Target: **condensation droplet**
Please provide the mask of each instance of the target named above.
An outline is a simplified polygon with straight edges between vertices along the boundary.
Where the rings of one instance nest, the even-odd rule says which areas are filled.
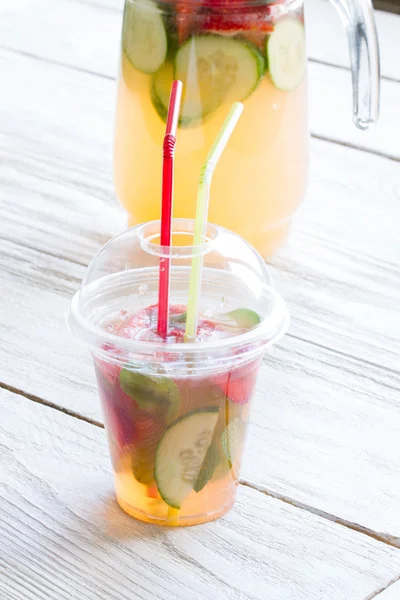
[[[226,297],[222,297],[221,299],[221,303],[220,304],[221,308],[225,308],[227,304],[227,300]]]
[[[121,309],[119,314],[121,318],[125,318],[127,315],[127,310],[123,309]]]
[[[108,324],[107,328],[108,330],[108,331],[112,332],[114,329],[114,325],[112,324]]]
[[[141,284],[138,288],[139,295],[144,295],[148,290],[148,285],[146,284]]]

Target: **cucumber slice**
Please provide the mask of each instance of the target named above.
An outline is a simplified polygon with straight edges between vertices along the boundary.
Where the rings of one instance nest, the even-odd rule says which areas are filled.
[[[173,508],[180,509],[182,503],[194,488],[198,478],[204,460],[212,441],[213,435],[219,416],[219,410],[215,407],[212,407],[189,413],[179,418],[168,428],[157,447],[154,474],[155,479],[160,495],[167,504]]]
[[[259,315],[254,311],[250,309],[243,308],[239,308],[220,316],[222,324],[226,318],[227,322],[236,324],[234,326],[244,329],[251,329],[261,323],[261,319]]]
[[[155,73],[165,61],[167,53],[167,37],[162,17],[161,11],[155,3],[151,0],[128,0],[126,4],[124,18],[122,37],[122,43],[123,49],[133,67],[144,73],[149,74]]]
[[[157,112],[163,121],[166,122],[167,118],[169,99],[171,91],[171,87],[173,80],[173,65],[167,61],[157,72],[157,73],[153,75],[151,85],[151,98],[154,106]]]
[[[138,482],[146,486],[149,486],[154,483],[154,473],[155,453],[156,449],[151,444],[135,450],[133,455],[131,464],[133,475]]]
[[[165,62],[159,70],[153,75],[151,85],[151,98],[156,111],[164,123],[167,119],[168,109],[172,83],[174,79],[174,66],[169,62]],[[200,124],[200,119],[195,120],[182,117],[181,115],[178,122],[179,127],[183,128]],[[179,315],[171,315],[172,319],[179,322]]]
[[[183,81],[184,87],[181,116],[185,120],[197,120],[218,109],[221,105],[235,101],[241,101],[248,97],[258,85],[263,75],[265,64],[263,58],[255,46],[241,40],[211,34],[194,36],[178,50],[175,60],[174,77]]]
[[[178,387],[173,380],[165,377],[156,377],[146,375],[126,369],[122,369],[120,373],[120,385],[123,391],[135,401],[140,409],[150,413],[154,413],[167,412],[167,418],[169,421],[173,419],[179,406],[180,396]]]
[[[221,441],[223,450],[226,457],[228,459],[229,467],[232,468],[240,453],[243,444],[246,425],[241,419],[235,419],[227,425],[222,435]]]
[[[211,443],[208,449],[195,482],[193,490],[198,493],[203,489],[213,476],[217,467],[218,467],[220,460],[218,449],[215,443]]]
[[[274,86],[283,91],[292,91],[300,84],[304,77],[306,69],[306,47],[305,32],[303,24],[299,21],[294,19],[286,19],[277,23],[274,30],[268,38],[266,46],[266,52],[269,74]]]
[[[251,329],[261,323],[261,319],[257,312],[250,309],[240,308],[226,313],[217,315],[215,318],[212,317],[208,320],[217,325],[229,327],[235,327],[243,329]],[[171,322],[179,324],[186,323],[187,313],[185,312],[180,314],[171,316]]]

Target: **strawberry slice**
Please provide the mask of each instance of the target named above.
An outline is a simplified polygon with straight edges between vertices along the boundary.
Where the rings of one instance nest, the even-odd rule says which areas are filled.
[[[125,445],[130,444],[137,439],[138,433],[136,425],[136,416],[138,412],[138,407],[132,398],[123,392],[118,383],[114,388],[112,397],[105,398],[103,403],[107,424],[110,431],[110,436],[119,448],[123,448]]]
[[[100,372],[102,377],[106,379],[110,385],[110,386],[114,386],[118,379],[121,369],[119,366],[113,363],[107,362],[103,360],[96,357],[95,360],[96,365]],[[103,348],[107,351],[107,346]]]
[[[232,12],[229,14],[216,14],[210,13],[204,20],[202,24],[202,29],[209,31],[217,32],[219,31],[237,33],[243,31],[255,31],[265,33],[269,33],[273,31],[273,25],[263,14],[253,13],[243,14],[242,12],[238,13]]]
[[[175,5],[176,13],[176,26],[179,44],[182,44],[189,36],[192,33],[196,19],[196,14],[197,14],[195,6],[186,0],[180,1],[178,0]]]
[[[227,398],[234,403],[243,405],[249,402],[255,387],[260,360],[256,360],[251,365],[247,365],[233,370],[229,373],[217,376],[214,380],[220,387]]]

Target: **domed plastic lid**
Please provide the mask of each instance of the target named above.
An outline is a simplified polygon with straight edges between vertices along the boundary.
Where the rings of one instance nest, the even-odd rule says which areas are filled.
[[[120,364],[130,361],[156,361],[160,352],[167,351],[172,360],[185,359],[183,355],[200,356],[205,353],[220,360],[228,354],[244,357],[249,353],[259,351],[260,347],[274,342],[285,333],[290,320],[284,302],[274,288],[265,263],[256,251],[242,238],[226,229],[209,224],[201,246],[193,246],[194,220],[175,219],[173,223],[172,246],[160,247],[160,222],[156,221],[130,228],[110,241],[92,260],[79,291],[73,298],[70,315],[70,326],[76,336],[88,344],[92,351]],[[218,322],[221,326],[212,331],[212,335],[199,335],[194,342],[182,344],[175,342],[184,341],[173,334],[162,340],[154,331],[153,323],[158,294],[160,259],[167,258],[170,262],[170,297],[171,315],[179,313],[179,321],[175,318],[175,330],[181,329],[188,300],[189,281],[193,256],[201,257],[203,265],[199,315],[204,322]],[[143,320],[143,331],[126,327],[138,314]],[[247,319],[246,326],[231,327],[238,314]]]

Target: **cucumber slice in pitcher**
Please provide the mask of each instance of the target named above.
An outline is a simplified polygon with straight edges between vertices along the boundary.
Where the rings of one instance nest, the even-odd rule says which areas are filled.
[[[149,74],[155,73],[165,61],[167,53],[167,37],[164,25],[161,11],[155,3],[151,0],[128,0],[125,10],[122,37],[122,43],[123,49],[133,67],[144,73]]]
[[[274,30],[269,37],[266,46],[266,52],[269,75],[275,87],[283,91],[292,91],[300,84],[304,77],[306,69],[306,44],[304,26],[300,21],[293,19],[285,19],[276,24]]]
[[[163,122],[166,122],[167,118],[171,87],[174,79],[173,66],[168,60],[161,67],[152,77],[151,86],[151,97],[153,105]],[[200,123],[200,120],[195,121],[191,119],[186,119],[180,116],[178,124],[183,128],[190,126],[194,126]],[[175,317],[175,315],[171,315],[171,319]]]
[[[167,118],[169,101],[173,79],[173,67],[170,62],[166,62],[152,77],[151,86],[151,98],[154,106],[157,112],[163,121],[166,122]]]
[[[210,113],[218,109],[221,105],[235,101],[241,101],[248,97],[258,85],[263,75],[265,66],[264,60],[257,48],[245,41],[211,34],[194,36],[179,49],[175,57],[174,75],[176,79],[180,79],[184,85],[181,113],[183,120],[189,121],[203,118]]]
[[[194,488],[196,484],[205,458],[211,443],[219,415],[218,407],[211,407],[189,413],[179,418],[169,426],[157,447],[154,474],[155,479],[160,495],[167,504],[173,508],[180,509],[182,503]]]

